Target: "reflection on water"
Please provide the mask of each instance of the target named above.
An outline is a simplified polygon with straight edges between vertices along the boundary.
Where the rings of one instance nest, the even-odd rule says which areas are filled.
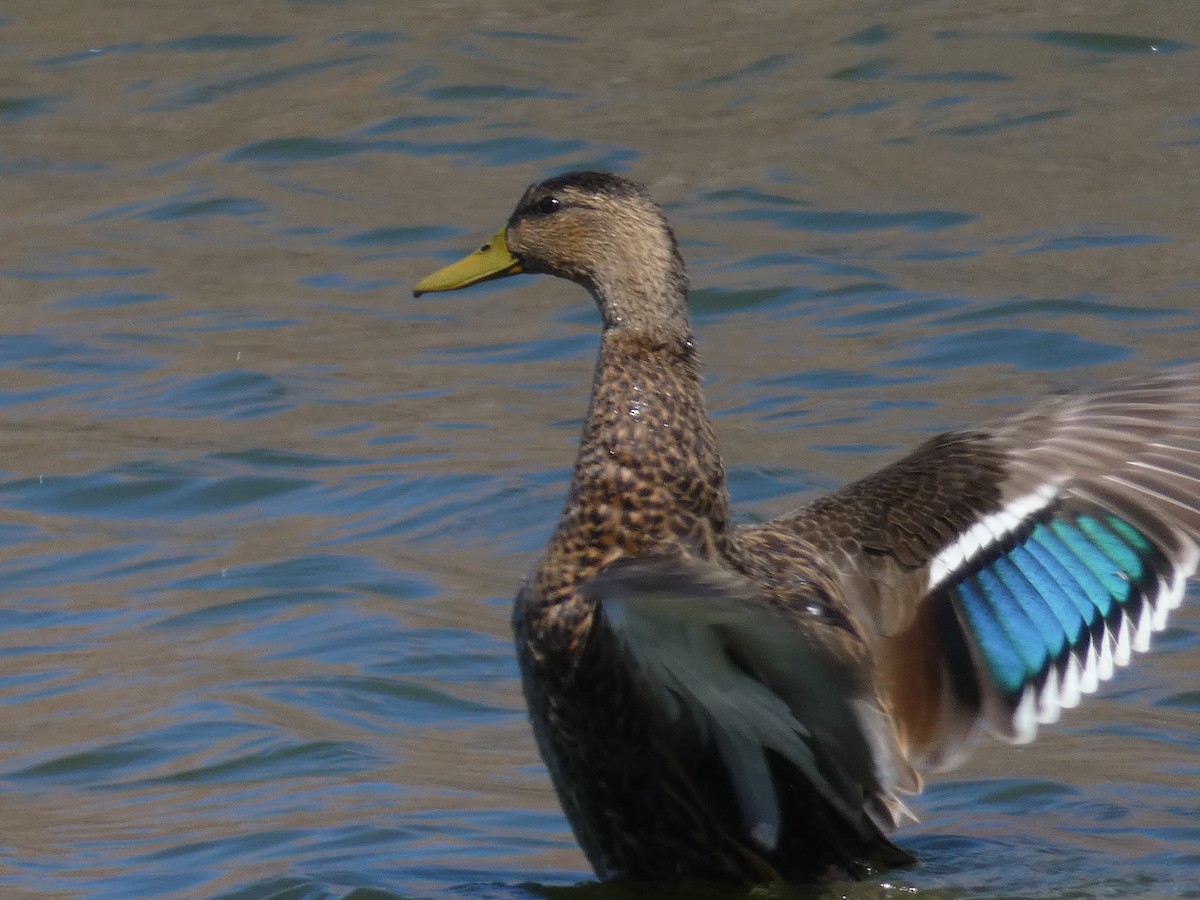
[[[559,510],[597,343],[593,310],[571,286],[530,279],[412,302],[411,282],[491,234],[527,182],[566,168],[609,167],[642,177],[667,205],[689,257],[714,415],[741,515],[762,518],[878,465],[931,430],[968,423],[1050,390],[1197,356],[1195,175],[1200,133],[1194,75],[1200,40],[1190,3],[1051,12],[1036,4],[893,5],[855,11],[839,4],[559,8],[556,4],[182,3],[130,3],[87,14],[64,2],[15,4],[1,16],[0,165],[6,200],[1,258],[0,701],[6,709],[0,743],[0,890],[9,895],[308,897],[343,895],[517,897],[590,878],[551,793],[525,725],[508,636],[508,599]],[[1030,749],[984,745],[965,769],[933,780],[903,840],[924,862],[854,893],[892,897],[903,885],[927,896],[1190,895],[1199,879],[1197,613],[1185,608],[1152,657]]]

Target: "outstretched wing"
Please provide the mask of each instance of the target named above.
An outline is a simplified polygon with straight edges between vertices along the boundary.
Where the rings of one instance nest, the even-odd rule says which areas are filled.
[[[1200,369],[1194,367],[1142,379],[1117,382],[1096,393],[1055,397],[1029,411],[978,430],[936,438],[905,459],[815,503],[790,520],[791,526],[837,548],[857,610],[875,626],[882,677],[911,759],[936,765],[953,762],[976,721],[1017,743],[1034,739],[1038,724],[1051,722],[1149,645],[1151,633],[1163,629],[1200,560]]]

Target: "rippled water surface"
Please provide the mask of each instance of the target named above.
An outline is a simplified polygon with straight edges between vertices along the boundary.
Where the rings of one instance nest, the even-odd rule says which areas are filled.
[[[0,297],[0,894],[106,897],[530,897],[591,879],[552,794],[525,723],[508,631],[508,601],[560,510],[599,330],[590,301],[571,285],[527,278],[413,301],[413,281],[491,235],[528,181],[568,169],[599,166],[639,176],[667,206],[690,262],[710,399],[740,517],[766,517],[881,464],[929,433],[1012,409],[1042,393],[1200,356],[1200,25],[1194,2],[880,4],[443,2],[10,2],[0,9]],[[902,840],[923,864],[834,895],[956,897],[1200,896],[1200,621],[1193,601],[1141,663],[1029,748],[983,743],[964,769],[932,779]]]

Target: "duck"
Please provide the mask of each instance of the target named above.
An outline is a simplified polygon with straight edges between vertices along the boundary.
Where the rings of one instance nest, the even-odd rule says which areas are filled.
[[[538,749],[580,846],[601,880],[667,884],[796,882],[817,884],[864,877],[916,861],[892,836],[912,815],[904,798],[920,792],[925,775],[952,768],[984,733],[1025,744],[1143,651],[1181,602],[1200,557],[1200,366],[1193,364],[1045,399],[1016,415],[933,437],[899,460],[769,522],[736,523],[702,388],[700,361],[688,312],[688,276],[672,227],[643,184],[610,172],[571,172],[528,187],[502,229],[476,251],[416,283],[415,296],[527,273],[552,275],[584,287],[598,307],[602,328],[590,399],[564,509],[546,548],[516,592],[512,619],[521,683]]]

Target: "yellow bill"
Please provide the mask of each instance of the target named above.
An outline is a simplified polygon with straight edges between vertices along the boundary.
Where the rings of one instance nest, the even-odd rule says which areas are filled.
[[[520,261],[508,250],[506,239],[506,228],[501,228],[493,238],[477,250],[459,261],[437,271],[418,282],[413,291],[414,297],[428,292],[451,291],[488,280],[510,276],[523,271]]]

